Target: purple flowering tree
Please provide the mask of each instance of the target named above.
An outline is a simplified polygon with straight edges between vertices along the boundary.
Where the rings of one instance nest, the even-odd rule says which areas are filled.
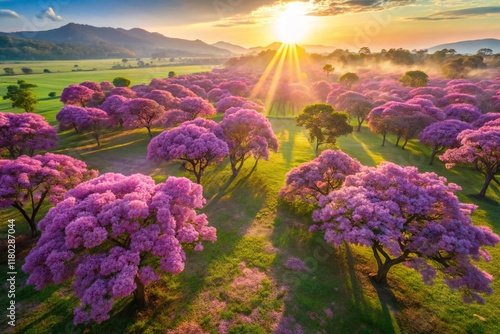
[[[460,142],[460,146],[457,148],[450,149],[440,156],[440,160],[447,162],[446,167],[451,168],[456,164],[463,164],[471,167],[485,176],[485,180],[482,188],[479,194],[479,198],[484,198],[487,190],[492,180],[498,181],[494,176],[500,172],[500,127],[490,123],[497,121],[491,121],[481,128],[474,130],[466,130],[460,133],[457,138]]]
[[[48,153],[44,155],[37,155],[34,157],[22,156],[14,160],[0,160],[0,208],[14,207],[22,214],[30,226],[33,237],[37,235],[37,231],[36,216],[41,206],[48,200],[51,204],[55,204],[62,200],[66,191],[83,182],[97,176],[97,172],[93,170],[88,170],[87,165],[83,162],[68,156]]]
[[[332,191],[341,187],[348,175],[354,174],[360,171],[362,166],[358,160],[351,157],[340,150],[324,150],[318,157],[291,170],[286,176],[285,184],[280,190],[279,197],[290,203],[299,202],[307,203],[316,206],[320,197],[328,194]]]
[[[195,210],[203,207],[205,200],[202,195],[202,187],[184,178],[169,177],[166,181],[157,185],[151,177],[140,174],[127,176],[109,173],[79,185],[67,193],[65,199],[49,212],[39,225],[43,235],[27,257],[22,269],[30,274],[27,283],[41,289],[51,284],[60,284],[74,278],[73,289],[75,296],[81,300],[81,305],[74,310],[74,324],[107,321],[115,300],[134,294],[134,303],[142,307],[148,302],[145,287],[160,279],[159,272],[177,274],[183,271],[186,258],[184,248],[194,246],[195,252],[203,249],[202,241],[216,241],[216,229],[208,226],[207,216],[199,214]]]
[[[358,124],[357,128],[357,132],[361,132],[361,126],[365,120],[369,113],[375,106],[373,102],[368,98],[362,94],[352,91],[348,91],[343,93],[337,98],[334,106],[336,110],[345,111],[348,113],[351,118],[357,119]]]
[[[165,108],[165,110],[173,109],[178,107],[178,103],[179,103],[178,99],[173,96],[170,92],[162,90],[159,90],[155,89],[145,95],[144,97],[152,100],[157,102],[157,103]]]
[[[67,105],[60,110],[56,115],[56,118],[59,123],[59,130],[63,131],[70,128],[74,128],[75,132],[79,134],[80,130],[78,127],[79,119],[85,116],[85,108],[71,105]]]
[[[268,160],[269,156],[270,150],[277,152],[279,145],[278,141],[273,131],[271,124],[266,117],[254,110],[250,109],[241,109],[236,112],[224,117],[220,124],[229,148],[229,154],[233,175],[237,175],[246,160],[252,155],[256,161],[254,169],[260,159]]]
[[[179,109],[182,110],[189,115],[188,120],[192,120],[198,117],[209,117],[215,115],[216,111],[214,107],[208,101],[203,99],[199,97],[187,97],[181,99],[179,105]]]
[[[394,266],[401,263],[418,271],[426,284],[432,284],[437,272],[441,272],[447,285],[453,290],[458,290],[462,293],[464,302],[485,302],[481,294],[492,294],[491,286],[492,276],[478,268],[472,261],[482,259],[489,261],[491,257],[483,247],[497,244],[500,238],[486,226],[473,226],[470,216],[477,206],[460,202],[454,193],[461,188],[434,173],[419,173],[417,167],[402,167],[389,162],[383,162],[378,168],[366,167],[359,173],[348,177],[341,189],[333,191],[319,201],[320,208],[314,212],[313,218],[316,223],[311,229],[325,231],[324,239],[338,248],[345,242],[371,248],[377,263],[377,273],[372,275],[376,281],[385,281],[389,270]]]
[[[107,113],[101,109],[95,108],[82,108],[83,112],[76,115],[75,121],[77,128],[81,131],[88,131],[95,139],[97,143],[97,146],[100,146],[100,139],[102,135],[103,129],[110,127],[110,119]]]
[[[482,114],[481,110],[477,107],[469,104],[465,104],[459,103],[461,104],[452,104],[448,106],[444,109],[444,113],[448,119],[455,119],[463,121],[469,123],[476,121]]]
[[[219,138],[210,130],[210,125],[200,126],[195,123],[185,123],[178,127],[163,132],[152,140],[149,145],[147,158],[158,162],[165,161],[180,161],[184,169],[194,174],[199,185],[202,175],[208,166],[214,163],[219,163],[229,154],[228,147],[225,141]],[[213,126],[213,130],[220,133],[220,129],[217,130],[218,126]]]
[[[152,136],[151,127],[159,121],[164,116],[166,112],[164,108],[156,102],[152,100],[144,98],[135,98],[124,102],[120,108],[120,112],[124,117],[124,126],[130,128],[146,127],[151,138]]]
[[[451,119],[438,122],[432,124],[427,127],[419,134],[419,142],[430,147],[432,151],[431,157],[429,165],[432,165],[436,154],[448,148],[458,147],[461,143],[457,138],[458,134],[465,130],[474,128],[470,124],[462,121]]]
[[[92,99],[94,94],[94,90],[82,85],[70,85],[64,89],[59,100],[66,105],[72,105],[84,107],[88,105],[88,104]]]
[[[122,113],[123,109],[120,108],[125,102],[129,100],[129,99],[123,96],[119,95],[110,96],[101,104],[100,109],[105,111],[108,115],[110,119],[110,124],[118,124],[122,128],[124,120],[124,116]]]
[[[55,128],[49,125],[45,118],[37,114],[31,113],[16,114],[10,113],[0,113],[0,150],[4,149],[8,150],[10,157],[14,159],[25,154],[31,156],[38,150],[48,150],[57,147],[58,143],[58,138]]]

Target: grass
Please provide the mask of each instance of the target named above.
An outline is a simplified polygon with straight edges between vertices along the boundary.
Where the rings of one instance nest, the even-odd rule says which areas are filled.
[[[270,161],[261,161],[253,172],[253,159],[249,160],[234,181],[227,162],[209,169],[202,179],[207,204],[203,210],[212,225],[218,228],[218,242],[207,245],[202,253],[189,252],[185,271],[178,275],[164,275],[162,280],[148,288],[150,303],[145,310],[135,310],[130,297],[116,302],[110,320],[100,325],[76,326],[72,325],[72,311],[79,301],[70,294],[70,283],[37,291],[24,283],[27,277],[20,268],[32,242],[25,236],[30,229],[13,209],[0,212],[0,230],[6,231],[7,219],[14,218],[18,221],[17,244],[24,250],[18,254],[18,318],[16,332],[29,333],[49,332],[110,333],[203,333],[268,333],[278,329],[300,330],[310,333],[500,333],[500,284],[498,278],[493,281],[494,294],[486,298],[486,305],[466,305],[462,303],[459,294],[452,292],[438,280],[434,286],[425,286],[416,272],[399,265],[390,270],[388,287],[375,284],[367,277],[376,267],[370,249],[352,246],[334,249],[323,241],[321,234],[311,234],[307,230],[311,220],[308,216],[295,215],[278,202],[277,194],[290,169],[314,158],[314,151],[304,131],[288,118],[270,118],[280,143],[279,153],[271,154]],[[473,215],[474,224],[490,226],[496,233],[500,233],[500,189],[493,183],[487,193],[488,200],[479,200],[471,195],[479,193],[482,183],[482,176],[465,168],[446,169],[439,160],[432,167],[427,164],[430,151],[413,140],[405,150],[394,146],[391,136],[385,147],[380,147],[381,139],[363,126],[362,132],[339,138],[337,146],[366,165],[374,166],[385,160],[400,164],[417,166],[421,172],[433,171],[464,188],[458,195],[462,201],[475,203],[479,207]],[[77,157],[102,172],[147,173],[160,183],[169,175],[192,176],[180,171],[177,164],[154,164],[144,159],[149,138],[145,129],[106,132],[101,147],[97,147],[88,136],[67,131],[60,134],[60,147],[55,151]],[[500,248],[490,249],[493,261],[479,265],[496,277],[500,276]],[[301,258],[309,268],[308,272],[291,271],[283,265],[290,256]],[[6,294],[1,294],[0,299],[2,309],[7,304]],[[8,331],[4,317],[0,322],[0,331]],[[56,111],[52,109],[41,113],[49,119]],[[73,83],[86,79],[73,77]],[[48,210],[48,206],[43,208],[41,216]]]

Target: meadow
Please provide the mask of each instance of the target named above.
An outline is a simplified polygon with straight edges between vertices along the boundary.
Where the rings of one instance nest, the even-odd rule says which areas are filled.
[[[14,330],[8,328],[5,317],[0,320],[0,332],[29,333],[216,333],[230,327],[229,333],[324,333],[500,333],[500,247],[489,249],[493,259],[490,263],[480,263],[480,267],[496,277],[492,284],[494,294],[486,297],[486,305],[464,305],[460,297],[437,279],[433,286],[424,285],[418,273],[402,266],[395,266],[389,274],[387,286],[375,283],[367,277],[376,268],[371,249],[345,245],[337,250],[326,244],[319,233],[308,233],[311,216],[292,213],[288,207],[278,201],[278,192],[284,183],[286,173],[291,169],[316,157],[313,146],[307,139],[307,133],[296,125],[293,117],[269,119],[280,144],[279,152],[271,154],[269,161],[260,161],[256,169],[252,171],[253,161],[248,161],[236,178],[232,180],[230,166],[226,163],[210,168],[201,180],[207,204],[203,210],[212,226],[216,226],[218,239],[214,244],[207,244],[201,253],[188,252],[185,271],[178,275],[164,275],[161,280],[148,288],[150,303],[146,309],[138,310],[130,304],[131,297],[120,300],[113,309],[111,319],[99,325],[73,326],[73,309],[79,301],[70,294],[71,285],[52,286],[40,291],[24,284],[27,275],[21,271],[22,260],[34,243],[29,236],[29,227],[15,210],[0,211],[0,240],[6,240],[7,219],[15,219],[18,249],[17,266],[19,283],[17,291],[18,320]],[[385,148],[381,146],[381,137],[371,133],[364,125],[361,132],[339,138],[336,146],[365,165],[374,166],[384,161],[417,166],[421,172],[434,172],[461,186],[460,200],[480,206],[473,215],[474,224],[490,226],[496,234],[500,233],[500,188],[495,184],[491,185],[484,200],[475,198],[482,186],[482,176],[466,168],[446,169],[441,161],[428,165],[430,150],[412,139],[404,150],[394,145],[395,139],[389,135]],[[70,131],[61,132],[59,147],[52,152],[69,155],[82,160],[102,174],[109,172],[150,174],[158,183],[170,175],[191,176],[181,170],[177,164],[156,164],[145,159],[150,139],[145,129],[106,131],[100,147],[96,147],[92,137]],[[132,81],[132,85],[147,83],[154,77],[164,77],[172,69],[179,74],[203,71],[202,66],[184,67],[37,74],[0,78],[0,91],[20,79],[37,84],[33,91],[41,100],[35,109],[52,124],[56,124],[55,115],[62,106],[58,99],[46,97],[51,90],[59,93],[69,84],[90,80],[99,82],[123,75]],[[289,257],[301,258],[310,269],[306,272],[291,271],[284,266]],[[0,101],[0,112],[13,111],[9,101]],[[8,300],[3,292],[0,299],[3,310]],[[154,135],[160,134],[161,129],[154,129]],[[5,269],[0,276],[5,283]],[[49,209],[45,206],[40,217]]]

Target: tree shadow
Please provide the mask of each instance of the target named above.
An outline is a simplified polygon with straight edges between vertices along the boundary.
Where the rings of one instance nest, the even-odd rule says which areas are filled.
[[[358,269],[364,266],[363,260],[359,255],[355,255],[347,244],[337,249],[324,241],[322,233],[311,233],[307,231],[307,226],[311,223],[310,218],[293,216],[279,207],[278,214],[272,239],[274,246],[281,250],[272,268],[275,279],[287,288],[287,294],[284,305],[283,315],[278,325],[279,333],[288,331],[292,332],[299,327],[306,333],[320,332],[331,333],[396,333],[393,323],[393,317],[390,304],[380,301],[381,307],[377,307],[378,302],[374,297],[367,273]],[[289,257],[298,257],[304,262],[310,271],[296,271],[286,268],[285,263]],[[291,325],[290,319],[295,320]]]

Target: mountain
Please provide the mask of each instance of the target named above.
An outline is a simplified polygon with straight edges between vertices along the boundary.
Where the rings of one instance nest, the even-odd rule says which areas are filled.
[[[500,53],[500,40],[491,38],[489,39],[474,40],[462,41],[453,43],[441,44],[427,49],[430,54],[443,49],[454,49],[460,54],[475,54],[479,49],[484,48],[488,48],[493,50],[493,53]]]
[[[263,51],[272,50],[274,51],[279,50],[283,43],[279,42],[274,42],[264,47],[258,46],[260,47],[253,47],[247,50],[250,52],[254,53],[258,53]]]
[[[311,53],[324,54],[333,52],[336,48],[336,47],[320,45],[311,45],[306,44],[302,45],[299,46],[303,47],[306,51],[306,52]]]
[[[57,45],[53,43],[46,42],[29,39],[21,39],[8,36],[0,36],[0,60],[65,60],[88,59],[117,58],[128,58],[135,57],[135,53],[129,50],[119,47],[104,45],[95,46],[80,44],[71,44]]]
[[[67,44],[76,45],[84,45],[98,47],[105,46],[123,48],[131,51],[140,57],[147,57],[154,53],[161,53],[167,56],[232,56],[231,52],[227,50],[212,46],[200,40],[191,41],[183,39],[167,37],[158,33],[152,33],[142,29],[136,28],[128,30],[120,28],[98,27],[74,23],[70,23],[59,28],[45,31],[39,31],[35,32],[31,31],[8,33],[0,33],[1,35],[18,39],[28,39],[61,45]]]
[[[211,45],[218,48],[227,50],[233,53],[233,54],[240,55],[248,53],[249,51],[248,49],[241,46],[229,43],[223,41],[219,41],[219,42],[212,44]]]

